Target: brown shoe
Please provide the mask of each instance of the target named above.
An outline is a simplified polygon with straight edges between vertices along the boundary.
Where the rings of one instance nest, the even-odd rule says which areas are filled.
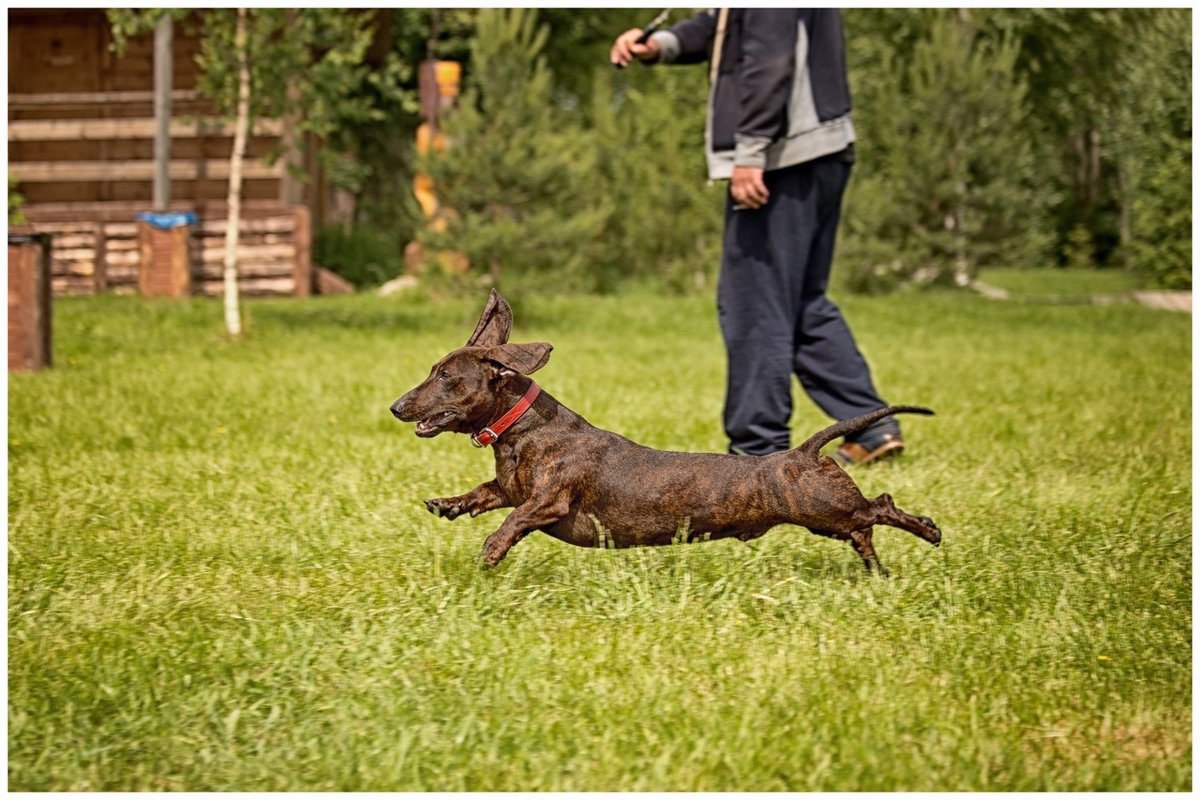
[[[867,464],[871,462],[896,456],[904,450],[904,442],[902,436],[898,433],[887,433],[863,442],[844,442],[834,453],[834,459],[845,466]]]

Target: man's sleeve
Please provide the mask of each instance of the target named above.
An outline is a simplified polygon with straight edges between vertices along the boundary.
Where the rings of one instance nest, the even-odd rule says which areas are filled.
[[[749,9],[742,12],[742,57],[739,73],[740,114],[735,134],[735,165],[761,168],[765,166],[767,147],[782,133],[786,120],[786,109],[794,72],[798,19],[795,10]]]
[[[650,38],[654,40],[660,47],[659,63],[692,64],[704,62],[708,58],[715,30],[716,18],[715,11],[711,9],[700,13],[669,28],[652,34]]]

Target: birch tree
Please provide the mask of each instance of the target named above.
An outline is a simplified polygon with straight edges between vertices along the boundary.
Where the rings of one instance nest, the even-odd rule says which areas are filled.
[[[230,335],[239,336],[242,329],[237,287],[237,248],[244,163],[248,139],[257,118],[288,119],[291,141],[314,143],[331,185],[354,189],[367,173],[353,157],[354,128],[384,118],[382,107],[402,101],[405,70],[394,54],[388,54],[380,65],[368,66],[367,55],[373,41],[378,12],[337,8],[284,9],[280,8],[186,9],[110,9],[107,13],[118,53],[130,37],[151,31],[165,13],[173,16],[176,31],[194,31],[200,36],[198,91],[212,102],[218,115],[236,122],[231,152],[228,193],[228,218],[223,261],[225,323]],[[281,147],[267,157],[271,161],[283,155]]]
[[[246,15],[246,8],[238,8],[234,47],[237,57],[238,73],[237,106],[233,144],[231,156],[227,199],[228,215],[225,240],[223,272],[224,288],[224,312],[227,332],[234,337],[241,335],[241,318],[239,302],[237,248],[239,240],[243,165],[249,129],[251,86]]]

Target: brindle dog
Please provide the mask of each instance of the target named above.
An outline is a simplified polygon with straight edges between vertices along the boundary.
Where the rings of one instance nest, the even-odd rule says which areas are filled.
[[[815,534],[850,542],[868,568],[887,575],[872,544],[873,526],[881,524],[903,529],[936,546],[941,542],[941,531],[929,517],[917,517],[898,509],[887,493],[868,501],[845,471],[818,451],[831,440],[860,430],[884,416],[900,412],[931,414],[926,408],[890,406],[829,426],[792,450],[767,456],[682,453],[654,450],[594,426],[538,388],[528,376],[547,363],[552,346],[546,343],[509,344],[512,315],[509,305],[494,289],[467,345],[448,354],[434,365],[428,378],[393,404],[390,411],[401,421],[416,422],[416,435],[429,438],[445,431],[472,434],[473,444],[493,446],[497,477],[462,495],[424,501],[430,513],[450,519],[512,506],[513,510],[484,544],[481,557],[486,566],[495,566],[517,542],[536,529],[577,546],[625,548],[736,537],[744,541],[759,537],[774,526],[786,523],[806,527]]]

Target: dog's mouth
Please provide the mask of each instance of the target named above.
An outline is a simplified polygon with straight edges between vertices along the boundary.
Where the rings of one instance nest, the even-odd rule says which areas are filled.
[[[454,419],[455,415],[452,411],[443,411],[421,420],[417,423],[415,431],[417,436],[427,438],[435,436],[444,430],[447,425]]]

